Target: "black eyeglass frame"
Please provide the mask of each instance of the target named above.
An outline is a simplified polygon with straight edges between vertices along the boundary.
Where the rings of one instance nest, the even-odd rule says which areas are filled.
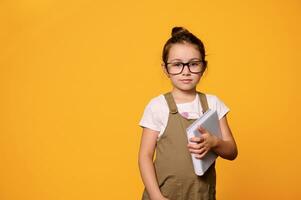
[[[177,62],[175,63],[179,63],[183,65],[181,71],[178,73],[170,73],[167,66],[169,64],[175,64],[173,63],[164,62],[164,67],[165,65],[166,71],[169,73],[167,74],[176,75],[181,74],[183,71],[185,66],[187,66],[189,71],[194,74],[197,74],[202,73],[203,70],[202,70],[204,66],[204,61],[202,60],[198,60],[196,61],[192,61],[184,63],[182,62]],[[190,69],[190,68],[189,64],[193,62],[200,62],[202,65],[201,71],[199,72],[192,72]]]

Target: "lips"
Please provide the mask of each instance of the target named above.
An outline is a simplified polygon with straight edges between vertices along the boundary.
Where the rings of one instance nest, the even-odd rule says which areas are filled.
[[[181,79],[179,80],[183,83],[189,83],[193,80],[191,79]]]

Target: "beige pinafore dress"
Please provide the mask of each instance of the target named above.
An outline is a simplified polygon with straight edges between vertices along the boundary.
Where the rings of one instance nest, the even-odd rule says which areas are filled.
[[[187,147],[188,141],[186,134],[186,128],[197,119],[188,119],[184,117],[178,112],[176,104],[170,91],[164,94],[164,96],[167,102],[169,109],[169,114],[167,126],[161,138],[157,141],[156,150],[156,157],[154,163],[157,181],[162,195],[170,200],[216,200],[216,180],[215,161],[205,173],[204,175],[200,176],[196,175],[194,171],[191,155]],[[203,113],[209,108],[205,94],[197,91],[200,98]],[[142,200],[150,200],[149,196],[145,188],[144,188]]]

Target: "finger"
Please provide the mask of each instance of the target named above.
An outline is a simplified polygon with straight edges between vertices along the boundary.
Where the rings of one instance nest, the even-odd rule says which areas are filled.
[[[195,157],[199,159],[201,159],[206,155],[208,151],[207,150],[201,154],[197,154]]]
[[[189,148],[196,149],[198,148],[198,144],[192,143],[188,143],[187,147]]]
[[[189,140],[192,142],[202,142],[203,140],[203,138],[201,137],[193,137]]]
[[[207,132],[205,128],[201,126],[199,126],[198,129],[200,133],[206,133]]]
[[[191,143],[187,145],[189,149],[199,149],[204,148],[205,145],[200,143],[199,144],[195,144]]]
[[[195,153],[193,154],[201,155],[206,151],[208,151],[204,148],[200,148],[202,149],[189,149],[190,153]]]

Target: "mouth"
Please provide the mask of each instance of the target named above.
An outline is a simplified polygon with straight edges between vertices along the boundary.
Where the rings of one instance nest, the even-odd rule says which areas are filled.
[[[184,83],[188,83],[192,81],[192,79],[180,79],[180,81]]]

